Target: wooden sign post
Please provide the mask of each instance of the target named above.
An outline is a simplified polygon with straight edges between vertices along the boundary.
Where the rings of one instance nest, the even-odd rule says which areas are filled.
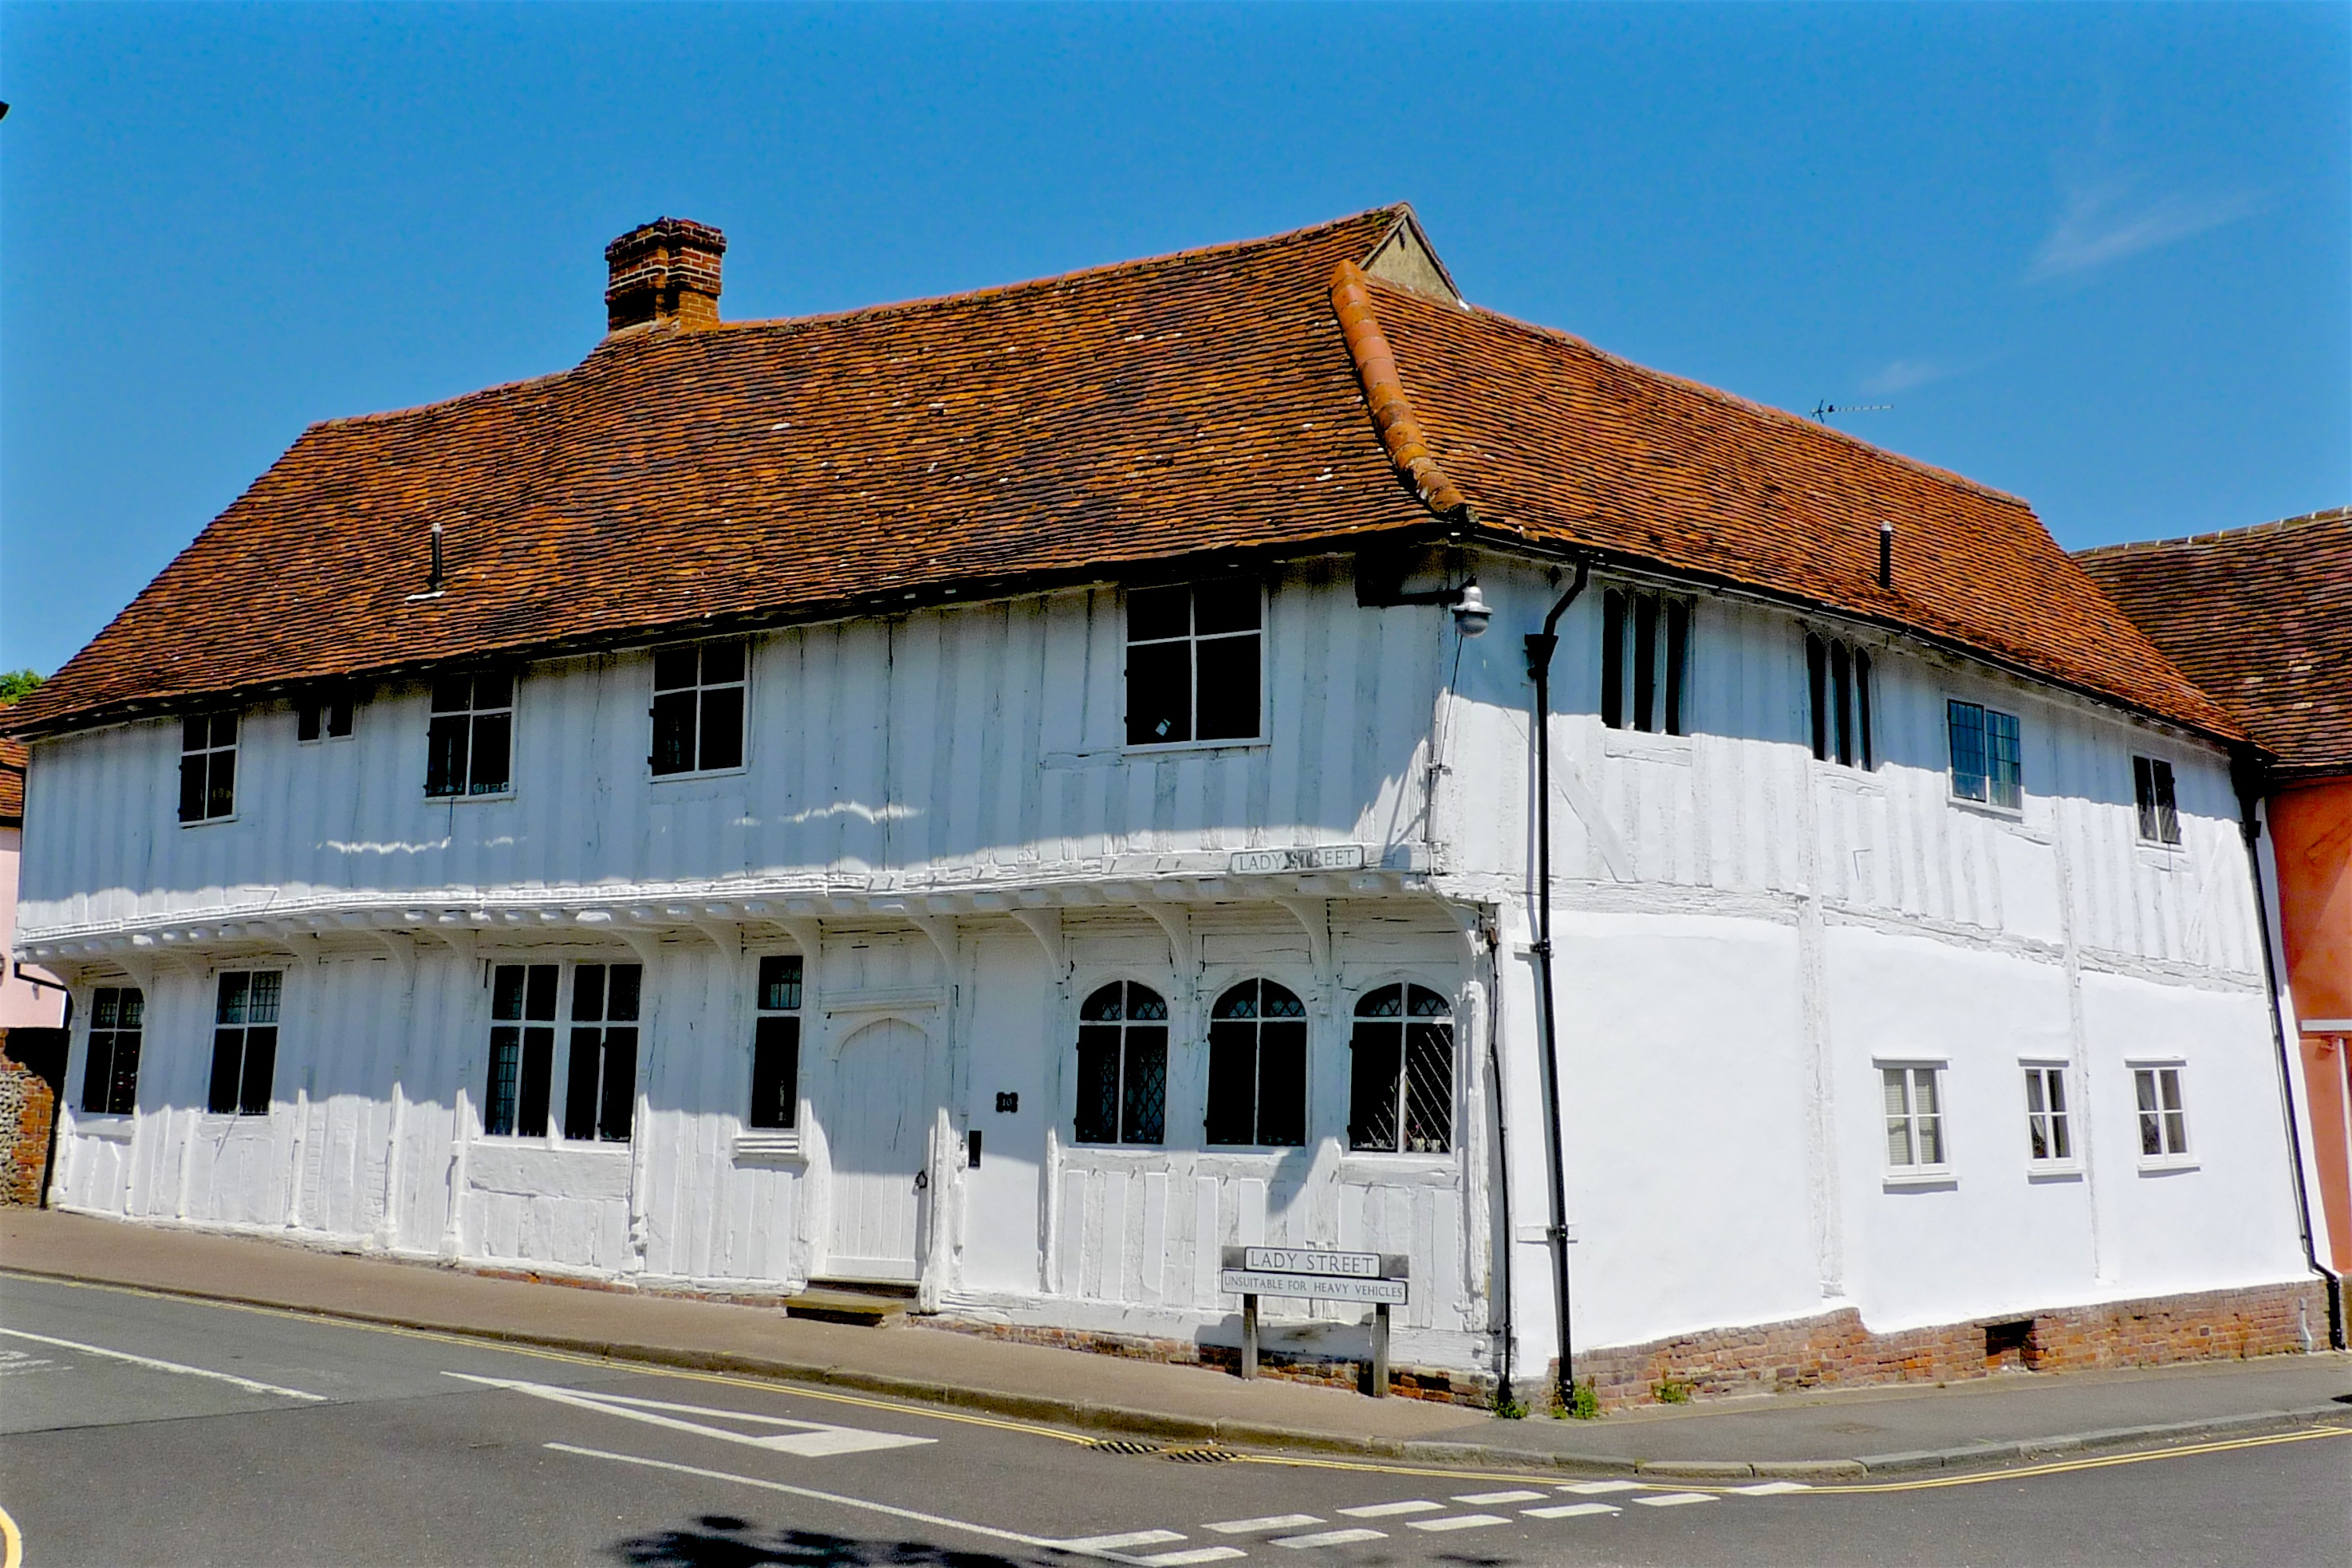
[[[1223,1250],[1220,1290],[1242,1297],[1243,1337],[1241,1376],[1255,1378],[1258,1357],[1258,1299],[1261,1295],[1373,1303],[1374,1314],[1371,1397],[1385,1397],[1387,1392],[1391,1306],[1408,1302],[1410,1271],[1408,1256],[1286,1247],[1226,1247]]]

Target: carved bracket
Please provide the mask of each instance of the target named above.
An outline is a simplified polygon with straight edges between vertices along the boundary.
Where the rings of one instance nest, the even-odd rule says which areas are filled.
[[[1312,963],[1318,976],[1328,982],[1331,978],[1330,956],[1331,952],[1328,900],[1278,894],[1274,900],[1290,912],[1307,932]]]

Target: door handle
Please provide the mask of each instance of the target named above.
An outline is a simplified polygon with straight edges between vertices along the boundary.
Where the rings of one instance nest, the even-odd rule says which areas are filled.
[[[914,1180],[915,1188],[918,1192],[927,1190],[929,1184],[928,1171],[919,1171],[916,1174]]]

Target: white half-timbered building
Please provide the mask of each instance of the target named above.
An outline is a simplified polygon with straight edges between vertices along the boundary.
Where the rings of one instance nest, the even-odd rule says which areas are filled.
[[[1408,1255],[1393,1358],[1429,1389],[1542,1379],[1567,1279],[1577,1369],[1617,1403],[1674,1378],[1710,1390],[2305,1347],[2328,1330],[2299,1241],[2260,931],[2230,763],[2242,733],[2130,627],[2014,499],[1465,305],[1402,207],[1289,236],[961,298],[806,321],[720,323],[717,234],[667,219],[614,242],[610,334],[579,368],[429,408],[317,426],[10,721],[32,744],[18,951],[72,980],[75,1026],[54,1198],[72,1209],[483,1267],[748,1297],[891,1281],[963,1325],[1221,1353],[1239,1338],[1220,1249],[1250,1242]],[[1311,1366],[1366,1353],[1361,1307],[1269,1302],[1269,1359]]]

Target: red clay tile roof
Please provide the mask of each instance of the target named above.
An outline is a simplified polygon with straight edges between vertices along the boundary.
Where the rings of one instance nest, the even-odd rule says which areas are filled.
[[[2340,507],[2292,519],[2184,539],[2116,545],[2080,552],[2075,558],[2175,663],[2237,716],[2258,742],[2277,755],[2280,773],[2291,776],[2352,772],[2352,508]]]
[[[0,724],[34,734],[348,675],[382,676],[446,659],[618,646],[704,627],[815,619],[1054,581],[1102,580],[1213,552],[1306,551],[1402,531],[1475,532],[1503,542],[1590,548],[1885,620],[2224,737],[2239,731],[2084,579],[2023,504],[1824,429],[1609,357],[1575,340],[1339,271],[1410,219],[1399,206],[1276,237],[971,294],[823,318],[617,332],[572,370],[416,410],[316,425],[84,649]],[[446,524],[447,592],[422,600],[434,520]],[[1895,591],[1874,585],[1879,519],[1897,521]]]
[[[28,759],[26,746],[20,741],[0,736],[0,827],[21,826],[23,813],[26,773]]]

